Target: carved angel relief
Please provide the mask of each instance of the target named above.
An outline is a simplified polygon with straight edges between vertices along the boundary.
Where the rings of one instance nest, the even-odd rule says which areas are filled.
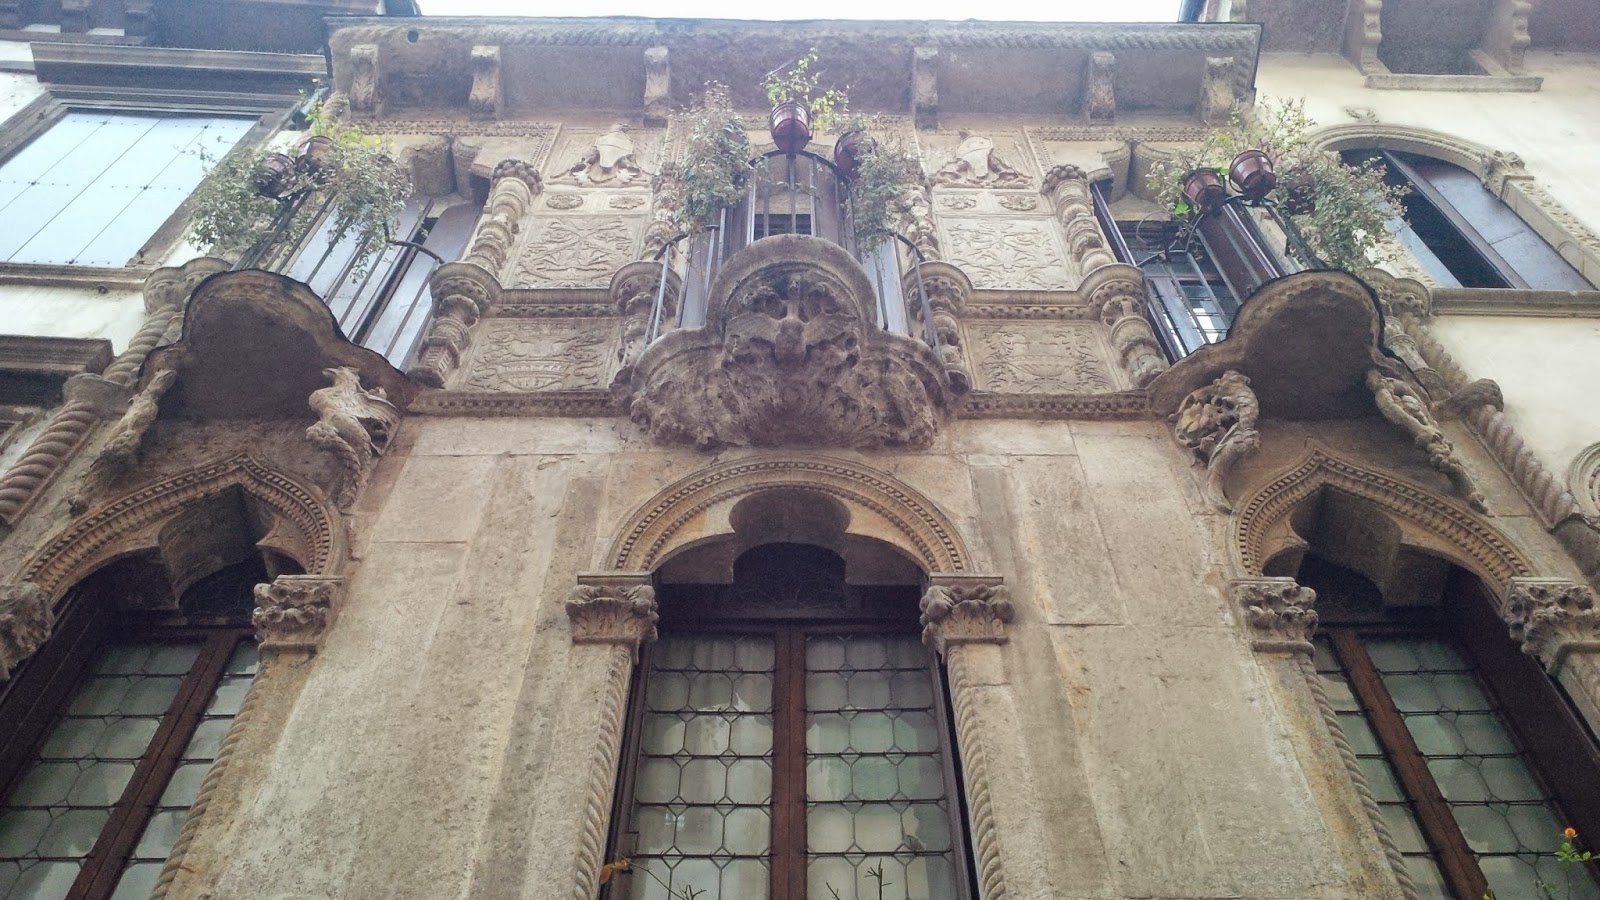
[[[324,370],[333,385],[313,392],[307,402],[320,420],[306,430],[306,437],[312,445],[330,453],[335,458],[337,473],[324,486],[340,510],[348,510],[364,486],[374,461],[385,449],[399,420],[399,412],[387,400],[383,389],[363,390],[357,369],[349,367],[337,367]]]
[[[1207,471],[1206,491],[1211,502],[1222,512],[1233,512],[1224,490],[1225,479],[1236,463],[1260,448],[1260,435],[1255,426],[1259,417],[1259,404],[1247,377],[1230,369],[1209,385],[1192,392],[1172,417],[1175,437]]]

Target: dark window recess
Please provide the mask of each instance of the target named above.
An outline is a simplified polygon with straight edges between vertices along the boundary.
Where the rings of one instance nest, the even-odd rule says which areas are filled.
[[[203,579],[184,593],[181,613],[119,612],[116,593],[131,585],[136,594],[143,582],[130,569],[88,579],[61,604],[53,636],[0,693],[0,899],[67,897],[82,900],[149,895],[256,671],[256,648],[239,610],[249,610],[248,586],[268,577],[260,560]]]
[[[1467,170],[1439,160],[1399,151],[1349,150],[1342,155],[1351,162],[1375,158],[1385,166],[1389,182],[1411,188],[1404,202],[1404,218],[1396,227],[1397,238],[1441,286],[1479,288],[1525,288],[1555,290],[1593,290],[1587,280],[1520,217]]]
[[[662,639],[646,648],[635,683],[609,858],[629,857],[633,871],[619,874],[601,896],[610,900],[695,893],[704,900],[801,900],[808,897],[876,897],[868,869],[882,865],[888,895],[933,900],[969,900],[977,895],[969,870],[962,801],[941,671],[916,631],[916,587],[862,588],[845,584],[843,559],[821,547],[769,543],[740,556],[732,585],[662,585]]]
[[[757,239],[780,234],[793,234],[812,235],[812,216],[808,213],[756,213],[752,227],[752,238]]]
[[[121,267],[127,265],[199,184],[206,170],[200,151],[214,158],[224,155],[255,123],[252,118],[96,111],[70,111],[0,165],[0,261]]]
[[[459,260],[482,209],[475,203],[456,203],[414,196],[402,211],[395,234],[404,237],[405,243],[392,243],[358,265],[359,243],[355,235],[347,235],[338,242],[331,241],[332,222],[326,219],[311,232],[284,271],[288,276],[304,282],[326,300],[344,334],[355,342],[384,355],[396,368],[403,368],[416,347],[431,314],[433,302],[427,279],[439,263]]]
[[[1197,239],[1180,244],[1178,227],[1173,223],[1143,223],[1123,222],[1116,225],[1120,245],[1119,254],[1144,272],[1152,317],[1160,340],[1171,359],[1176,360],[1194,352],[1204,345],[1225,338],[1241,303],[1215,265],[1203,242]]]
[[[1316,669],[1421,896],[1479,900],[1491,889],[1501,898],[1533,896],[1537,879],[1551,884],[1559,896],[1596,900],[1600,894],[1592,869],[1559,862],[1553,855],[1565,827],[1600,836],[1600,759],[1593,737],[1537,663],[1505,638],[1504,626],[1477,580],[1458,571],[1450,578],[1440,607],[1386,610],[1376,588],[1360,574],[1309,556],[1296,577],[1330,601],[1316,644]]]

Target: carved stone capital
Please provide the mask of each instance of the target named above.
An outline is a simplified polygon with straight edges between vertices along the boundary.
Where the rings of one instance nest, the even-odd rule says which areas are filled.
[[[920,601],[923,641],[944,656],[951,646],[980,643],[1000,644],[1007,641],[1006,625],[1014,619],[1015,607],[1009,596],[1009,590],[998,578],[978,576],[936,576]]]
[[[262,650],[293,650],[315,652],[336,615],[342,597],[343,583],[342,578],[308,575],[283,575],[269,583],[257,585],[255,589],[256,607],[251,617]]]
[[[1247,377],[1234,370],[1228,370],[1209,385],[1191,392],[1171,419],[1176,440],[1207,470],[1206,488],[1211,502],[1223,512],[1232,512],[1231,504],[1225,493],[1225,479],[1235,464],[1260,449],[1260,435],[1256,428],[1260,407]]]
[[[655,595],[647,574],[626,573],[614,575],[583,575],[568,596],[565,606],[571,625],[571,639],[574,644],[609,644],[625,646],[636,656],[639,645],[657,638],[656,623],[659,618]]]
[[[542,178],[536,167],[529,162],[515,159],[506,159],[496,164],[491,174],[491,190],[505,179],[514,179],[522,184],[528,191],[530,196],[538,194],[542,189]]]
[[[1559,670],[1566,656],[1574,650],[1600,651],[1600,608],[1596,607],[1595,593],[1591,587],[1570,581],[1519,577],[1511,579],[1503,616],[1510,629],[1510,636],[1521,645],[1522,651],[1538,658],[1552,674]]]
[[[54,620],[50,599],[43,589],[30,581],[16,584],[0,585],[0,683],[9,680],[11,671],[36,651],[49,638]]]
[[[1300,585],[1291,578],[1267,578],[1237,579],[1230,584],[1230,592],[1234,603],[1240,608],[1251,631],[1251,648],[1258,651],[1312,652],[1310,642],[1319,621],[1314,608],[1316,596],[1314,590]]]

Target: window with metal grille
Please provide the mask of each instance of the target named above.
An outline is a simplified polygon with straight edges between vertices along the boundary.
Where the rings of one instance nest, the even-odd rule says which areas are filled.
[[[689,890],[702,900],[801,900],[809,897],[876,898],[880,878],[887,896],[963,900],[976,896],[967,873],[966,841],[942,680],[936,661],[900,610],[915,609],[916,590],[847,588],[840,579],[790,574],[781,562],[731,586],[662,586],[662,639],[646,648],[637,687],[612,852],[632,860],[632,869],[609,886],[609,900],[669,900]],[[814,547],[778,544],[748,552],[794,559],[830,553]]]
[[[178,208],[204,177],[205,165],[201,151],[216,159],[237,143],[254,124],[254,118],[78,110],[69,112],[0,165],[0,219],[7,223],[0,231],[0,261],[98,266],[125,266]]]
[[[1127,258],[1142,269],[1160,336],[1173,360],[1188,355],[1206,344],[1220,341],[1226,337],[1240,306],[1239,300],[1213,261],[1203,241],[1194,235],[1181,241],[1179,227],[1174,223],[1117,223]]]

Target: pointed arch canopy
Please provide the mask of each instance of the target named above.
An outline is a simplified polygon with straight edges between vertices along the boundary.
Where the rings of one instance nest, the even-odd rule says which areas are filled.
[[[852,513],[850,532],[866,534],[890,542],[919,563],[929,574],[969,572],[971,557],[954,523],[927,497],[890,475],[876,471],[849,460],[819,455],[747,458],[714,465],[671,484],[629,516],[608,553],[606,564],[615,571],[651,571],[680,549],[719,529],[705,514],[714,509],[730,509],[741,497],[779,488],[827,495],[843,503]]]
[[[1243,571],[1250,576],[1264,575],[1263,567],[1274,554],[1306,543],[1293,531],[1288,519],[1297,506],[1327,486],[1370,501],[1395,518],[1402,531],[1402,541],[1445,555],[1503,593],[1511,578],[1535,574],[1524,556],[1505,536],[1458,503],[1393,476],[1342,460],[1316,447],[1303,462],[1269,481],[1241,505],[1235,524],[1235,545]]]
[[[33,582],[53,598],[107,562],[131,552],[156,548],[162,526],[191,504],[238,487],[272,513],[272,528],[259,545],[282,552],[300,562],[308,575],[332,575],[343,560],[343,530],[312,488],[243,454],[232,459],[200,467],[145,486],[101,506],[71,524],[41,549],[23,570],[22,581]]]

